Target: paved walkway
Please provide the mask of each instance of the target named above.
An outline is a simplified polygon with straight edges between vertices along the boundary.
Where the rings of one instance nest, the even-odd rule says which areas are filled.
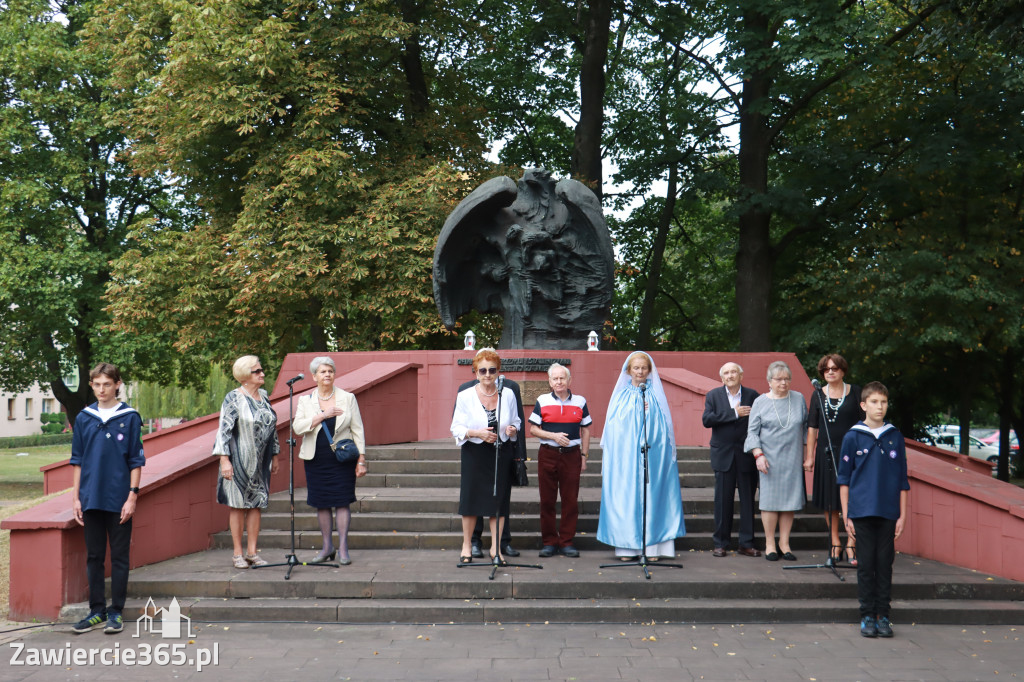
[[[99,631],[75,636],[66,625],[0,633],[6,666],[0,667],[0,681],[15,680],[216,680],[225,682],[347,680],[580,680],[591,682],[611,680],[687,681],[745,680],[823,682],[855,680],[1000,681],[1024,679],[1024,626],[956,626],[897,624],[895,639],[862,639],[854,625],[540,625],[388,625],[196,623],[194,638],[176,640],[145,633],[136,640],[134,621],[120,635],[108,636]],[[20,660],[28,660],[31,649],[63,650],[117,648],[119,654],[178,643],[183,658],[192,658],[216,650],[218,660],[197,673],[194,665],[140,666],[67,665],[19,666],[11,660],[21,644]]]

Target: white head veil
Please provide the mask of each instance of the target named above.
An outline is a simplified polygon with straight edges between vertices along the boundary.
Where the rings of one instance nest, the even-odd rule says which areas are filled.
[[[633,383],[628,366],[630,358],[639,353],[647,357],[651,367],[651,371],[647,379],[647,393],[649,403],[653,399],[659,407],[666,420],[670,439],[671,452],[675,453],[676,446],[674,436],[674,430],[671,413],[665,392],[653,358],[644,351],[634,351],[629,354],[624,362],[610,399],[606,415],[613,415],[613,407],[622,397],[623,392]],[[604,436],[608,429],[603,429],[601,446],[605,447]]]

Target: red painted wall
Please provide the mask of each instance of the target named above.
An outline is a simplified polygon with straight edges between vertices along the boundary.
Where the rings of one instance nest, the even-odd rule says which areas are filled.
[[[1024,490],[993,480],[985,463],[942,450],[912,443],[909,455],[911,482],[911,524],[896,546],[902,551],[1018,580],[1024,579]],[[227,508],[215,503],[217,460],[210,455],[217,425],[216,414],[145,437],[147,459],[133,535],[132,562],[133,567],[208,548],[211,534],[227,528]],[[456,387],[473,376],[470,367],[456,365],[457,359],[473,357],[469,351],[414,351],[405,352],[332,354],[338,369],[338,385],[357,394],[369,444],[448,438]],[[81,530],[72,519],[70,491],[4,521],[1,527],[11,530],[10,618],[54,620],[63,604],[82,600],[86,597],[85,554]],[[665,386],[679,445],[707,445],[709,433],[700,423],[705,392],[718,385],[718,370],[725,361],[736,360],[745,367],[744,384],[762,392],[767,390],[765,372],[771,360],[786,359],[794,373],[794,389],[809,397],[811,384],[792,354],[654,353]],[[504,357],[570,358],[574,391],[587,397],[599,437],[612,387],[628,354],[624,352],[554,352],[506,351]],[[282,451],[287,456],[288,394],[284,380],[307,370],[314,353],[288,355],[271,399],[279,418],[279,438]],[[70,467],[65,464],[46,468],[47,489],[70,485]],[[288,489],[288,463],[286,458],[270,485],[273,492]],[[506,372],[509,379],[545,381],[546,372]],[[304,467],[296,458],[295,485],[304,487]],[[311,378],[296,384],[296,395],[314,388]]]

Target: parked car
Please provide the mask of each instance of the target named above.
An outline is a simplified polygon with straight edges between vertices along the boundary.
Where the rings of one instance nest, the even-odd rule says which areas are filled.
[[[993,445],[998,448],[999,442],[1000,431],[996,430],[994,433],[986,437],[980,438],[983,443]],[[1019,451],[1019,443],[1015,433],[1012,429],[1010,432],[1010,445],[1011,451]]]
[[[948,427],[937,427],[928,429],[924,441],[937,447],[953,451],[959,452],[961,442],[958,426],[955,431]],[[969,440],[969,456],[995,464],[998,459],[999,452],[998,445],[987,444],[970,435]]]

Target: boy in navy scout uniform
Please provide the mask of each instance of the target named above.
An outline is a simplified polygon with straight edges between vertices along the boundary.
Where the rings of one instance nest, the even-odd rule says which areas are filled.
[[[90,385],[98,401],[80,412],[75,421],[70,462],[73,468],[73,508],[75,520],[83,526],[87,553],[87,574],[89,586],[90,614],[73,627],[74,632],[83,633],[102,626],[109,635],[123,630],[122,613],[126,599],[132,524],[143,466],[145,461],[141,439],[141,418],[138,412],[117,399],[122,384],[119,369],[110,363],[99,363],[90,373]],[[111,560],[111,605],[107,609],[104,580],[105,568],[104,563],[109,538]]]
[[[879,382],[872,382],[863,387],[860,406],[866,415],[865,419],[851,428],[843,440],[837,477],[844,521],[849,536],[856,538],[858,563],[857,574],[861,621],[860,632],[865,637],[893,637],[889,616],[893,565],[895,554],[894,542],[902,533],[906,524],[909,486],[904,438],[893,425],[884,421],[888,406],[888,389]]]

